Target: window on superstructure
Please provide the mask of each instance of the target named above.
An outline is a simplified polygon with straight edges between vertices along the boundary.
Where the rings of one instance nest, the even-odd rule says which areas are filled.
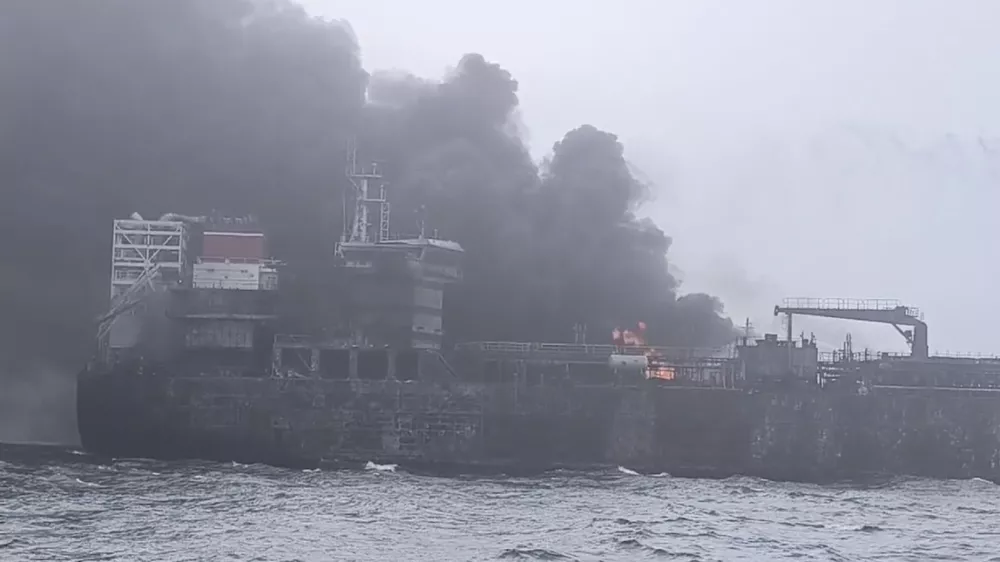
[[[362,350],[358,352],[357,366],[358,378],[365,380],[385,380],[388,375],[388,353],[384,350]]]
[[[419,379],[419,352],[412,350],[406,350],[397,352],[396,361],[396,378],[401,381],[414,381]]]
[[[336,380],[345,380],[349,378],[350,374],[350,350],[324,350],[320,352],[319,361],[319,371],[321,378]]]
[[[288,369],[300,374],[308,374],[311,370],[311,350],[307,349],[293,348],[282,348],[279,357],[281,367]]]

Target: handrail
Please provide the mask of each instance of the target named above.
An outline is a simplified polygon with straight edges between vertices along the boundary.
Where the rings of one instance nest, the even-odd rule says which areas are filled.
[[[853,362],[857,363],[890,360],[908,360],[913,358],[911,354],[896,352],[882,352],[874,350],[857,351],[847,354],[840,350],[818,352],[818,362],[829,364]],[[927,358],[915,359],[921,362],[933,362],[937,360],[942,360],[956,362],[966,362],[978,364],[995,363],[1000,362],[1000,356],[992,354],[949,352],[937,352]]]
[[[454,348],[459,351],[506,353],[515,354],[554,353],[581,355],[639,354],[654,353],[660,355],[674,355],[678,354],[714,356],[727,352],[725,347],[711,348],[656,346],[618,346],[607,344],[582,344],[527,342],[493,341],[459,343]]]
[[[784,299],[781,308],[825,310],[883,311],[903,310],[904,314],[913,318],[921,318],[921,314],[918,308],[906,306],[898,299],[869,299],[847,298],[827,298],[795,297]]]

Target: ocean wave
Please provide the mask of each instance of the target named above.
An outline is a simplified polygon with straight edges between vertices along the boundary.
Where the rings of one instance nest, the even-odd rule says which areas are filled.
[[[177,462],[96,459],[68,453],[56,458],[48,455],[4,457],[0,476],[0,560],[99,559],[121,562],[155,557],[168,562],[196,559],[325,559],[331,557],[356,560],[734,560],[738,559],[793,560],[925,559],[929,558],[988,559],[998,536],[990,517],[1000,512],[1000,486],[978,481],[891,480],[877,485],[804,485],[741,477],[716,480],[657,478],[627,467],[595,473],[563,473],[529,478],[481,477],[440,478],[415,475],[373,461],[353,470],[301,471],[235,463]],[[372,474],[392,474],[393,478],[375,478]]]

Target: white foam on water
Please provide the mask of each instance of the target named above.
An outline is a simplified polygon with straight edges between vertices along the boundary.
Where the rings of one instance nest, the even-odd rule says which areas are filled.
[[[377,464],[371,461],[369,461],[365,466],[365,470],[375,471],[380,472],[395,472],[398,465],[394,464],[384,464],[386,465]]]

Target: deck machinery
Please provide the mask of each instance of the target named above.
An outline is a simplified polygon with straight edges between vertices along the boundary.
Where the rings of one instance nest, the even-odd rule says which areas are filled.
[[[462,247],[455,242],[419,235],[412,238],[393,238],[389,232],[389,201],[378,165],[359,169],[352,157],[347,174],[353,186],[344,197],[345,229],[334,254],[350,277],[350,333],[331,339],[276,335],[278,262],[267,257],[264,237],[253,220],[167,214],[154,221],[137,216],[113,222],[111,309],[99,318],[98,340],[101,360],[110,363],[126,358],[166,356],[180,347],[182,360],[191,366],[231,372],[254,370],[302,376],[321,368],[357,372],[387,371],[413,374],[416,369],[415,351],[431,352],[442,371],[454,373],[441,356],[443,292],[446,286],[461,280]],[[787,299],[773,311],[787,316],[787,339],[766,333],[762,339],[745,337],[728,349],[700,350],[613,345],[501,342],[465,343],[455,349],[455,361],[467,363],[474,354],[474,370],[487,377],[519,377],[527,381],[558,378],[555,371],[581,372],[580,379],[630,371],[671,383],[730,387],[798,381],[824,386],[838,381],[865,382],[903,386],[1000,387],[1000,361],[990,358],[930,357],[926,324],[920,311],[892,299]],[[793,338],[793,316],[812,316],[891,324],[905,337],[912,351],[908,356],[852,351],[849,340],[842,351],[822,355],[812,340]],[[379,353],[374,350],[390,348],[407,352]],[[146,314],[160,306],[162,314]]]
[[[929,355],[927,326],[919,309],[903,305],[900,301],[885,299],[838,299],[792,298],[785,300],[783,304],[775,307],[774,315],[785,314],[788,333],[788,341],[792,341],[793,315],[799,315],[842,319],[887,324],[892,325],[906,340],[911,349],[911,357],[918,359],[927,359]],[[904,330],[899,326],[910,326],[912,330]]]
[[[1000,358],[975,356],[933,356],[929,353],[928,328],[919,309],[904,305],[901,301],[888,299],[802,298],[790,298],[774,308],[774,315],[786,314],[787,341],[793,341],[792,335],[793,317],[797,315],[841,319],[892,325],[905,339],[911,350],[908,355],[853,350],[849,334],[843,349],[826,354],[815,353],[814,368],[802,370],[801,357],[789,352],[786,362],[794,372],[802,374],[814,373],[818,384],[824,386],[831,383],[852,384],[858,383],[873,386],[1000,389]]]

